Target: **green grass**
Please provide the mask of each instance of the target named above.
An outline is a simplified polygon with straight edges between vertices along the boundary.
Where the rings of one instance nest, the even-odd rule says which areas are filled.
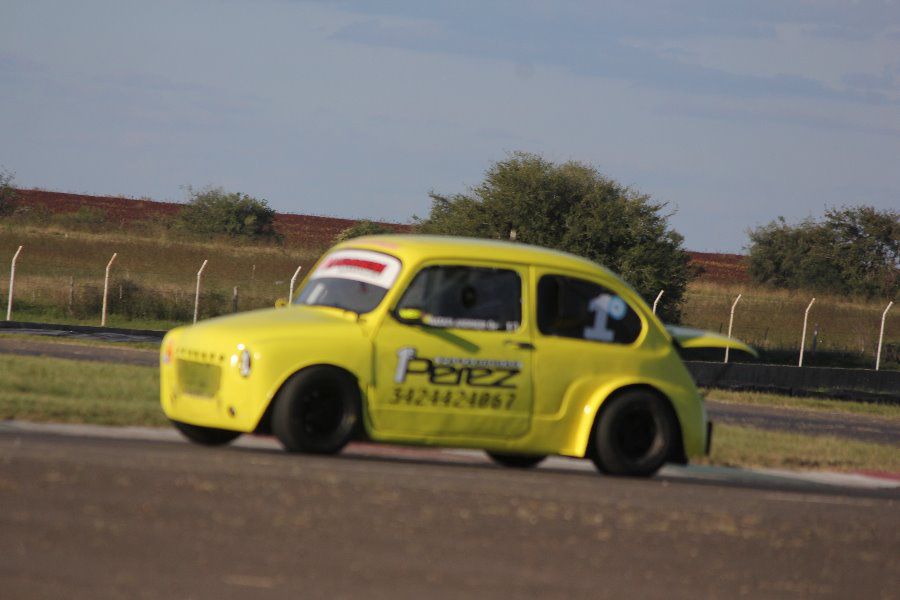
[[[896,445],[870,443],[829,436],[816,436],[725,425],[716,426],[711,456],[697,462],[719,466],[779,468],[799,470],[819,470],[842,471],[870,470],[889,472],[900,472],[900,452]]]
[[[162,425],[167,422],[159,406],[159,373],[157,368],[86,362],[51,358],[0,355],[0,419],[7,419],[112,425]]]
[[[728,390],[709,389],[702,391],[708,399],[726,403],[737,404],[768,406],[804,410],[813,410],[876,416],[891,420],[900,420],[900,405],[858,402],[830,399],[788,396],[767,393],[732,391]]]

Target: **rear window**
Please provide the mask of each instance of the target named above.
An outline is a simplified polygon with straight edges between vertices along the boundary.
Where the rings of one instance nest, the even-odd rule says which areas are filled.
[[[581,279],[557,275],[545,275],[539,280],[537,305],[538,327],[542,334],[608,343],[631,344],[639,337],[642,327],[640,317],[619,295],[601,285]]]

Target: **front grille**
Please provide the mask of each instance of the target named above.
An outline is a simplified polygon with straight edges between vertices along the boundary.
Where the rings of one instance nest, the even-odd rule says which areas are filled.
[[[221,376],[221,366],[182,359],[177,359],[176,364],[177,377],[179,388],[182,392],[203,397],[213,397],[218,392]]]

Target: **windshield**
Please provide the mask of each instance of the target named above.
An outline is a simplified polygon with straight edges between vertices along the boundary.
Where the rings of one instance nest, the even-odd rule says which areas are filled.
[[[307,283],[294,300],[295,305],[328,306],[352,311],[360,314],[372,311],[379,305],[396,280],[400,270],[400,261],[394,257],[377,252],[362,250],[338,250],[325,257],[310,277]]]

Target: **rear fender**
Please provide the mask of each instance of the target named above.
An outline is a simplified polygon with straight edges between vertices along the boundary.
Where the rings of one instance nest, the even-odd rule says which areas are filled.
[[[593,433],[595,421],[606,403],[617,395],[633,389],[645,389],[657,395],[668,403],[676,420],[680,439],[677,444],[676,455],[671,459],[677,462],[683,462],[686,455],[692,453],[685,451],[687,447],[697,445],[686,443],[685,432],[697,434],[694,430],[703,430],[705,435],[705,412],[698,397],[693,411],[688,406],[681,406],[672,400],[673,395],[665,383],[637,378],[628,378],[594,386],[581,403],[583,408],[578,412],[578,416],[570,431],[569,444],[563,453],[570,456],[583,457],[587,455],[589,442]],[[591,385],[588,381],[579,385],[585,388]],[[576,395],[580,390],[572,390]]]

